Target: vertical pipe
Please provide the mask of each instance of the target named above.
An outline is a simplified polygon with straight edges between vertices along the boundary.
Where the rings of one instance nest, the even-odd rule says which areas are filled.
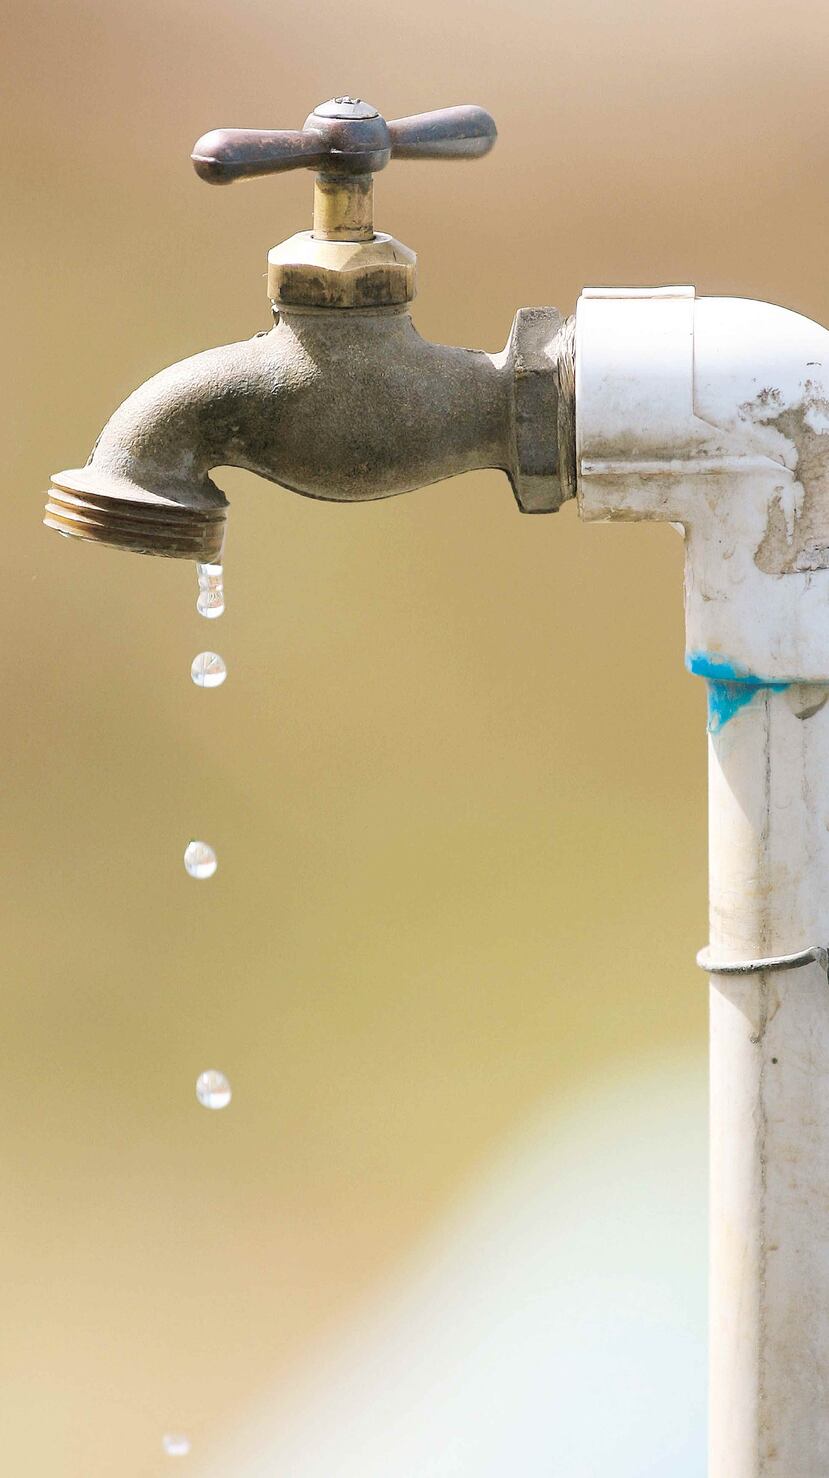
[[[829,987],[821,967],[814,964],[791,972],[711,978],[711,1385],[710,1478],[821,1478],[829,1473]],[[713,954],[728,961],[797,951],[815,943],[829,943],[829,708],[826,689],[797,686],[781,691],[760,688],[710,736],[710,941]]]

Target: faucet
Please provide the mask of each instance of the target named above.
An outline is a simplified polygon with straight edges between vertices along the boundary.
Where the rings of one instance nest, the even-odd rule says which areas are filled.
[[[572,328],[554,308],[524,309],[517,312],[505,351],[496,355],[426,342],[414,329],[409,307],[416,289],[416,253],[373,226],[373,176],[393,159],[476,159],[489,152],[496,139],[495,121],[479,106],[459,106],[387,122],[374,107],[360,99],[340,96],[315,108],[300,131],[214,130],[197,141],[191,159],[200,178],[215,185],[304,167],[315,171],[313,227],[274,247],[268,256],[268,291],[274,319],[271,331],[191,357],[158,374],[129,396],[105,426],[86,465],[53,474],[44,522],[60,533],[139,552],[211,562],[220,559],[228,502],[209,474],[216,467],[239,466],[308,497],[347,502],[384,498],[473,469],[496,468],[506,472],[523,512],[552,512],[575,491]]]
[[[505,351],[496,355],[426,343],[411,325],[415,253],[373,227],[372,177],[393,158],[477,158],[496,139],[493,121],[480,107],[460,107],[388,122],[361,100],[340,97],[315,109],[300,132],[219,131],[203,136],[192,157],[199,176],[215,184],[304,166],[316,170],[313,226],[270,251],[268,281],[275,322],[269,333],[197,356],[161,373],[133,394],[107,424],[86,467],[54,475],[45,522],[58,532],[133,550],[213,562],[220,554],[227,501],[208,475],[218,465],[239,465],[307,496],[344,501],[381,498],[478,467],[505,471],[522,512],[551,512],[575,496],[583,520],[660,520],[676,526],[685,539],[686,664],[709,686],[710,936],[698,959],[711,978],[711,1478],[817,1478],[829,1463],[829,1005],[829,331],[792,311],[738,298],[697,298],[692,287],[585,289],[571,320],[549,307],[518,310]]]

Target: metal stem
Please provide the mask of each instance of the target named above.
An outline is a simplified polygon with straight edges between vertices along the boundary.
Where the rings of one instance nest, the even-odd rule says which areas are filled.
[[[371,241],[374,235],[373,218],[373,178],[370,174],[350,176],[329,176],[318,174],[315,181],[313,231],[314,238],[329,241]]]

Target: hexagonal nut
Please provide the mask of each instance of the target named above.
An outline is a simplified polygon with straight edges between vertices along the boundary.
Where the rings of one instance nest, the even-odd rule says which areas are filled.
[[[562,483],[559,452],[561,415],[559,366],[562,320],[557,308],[521,308],[516,314],[507,348],[507,357],[512,370],[512,391],[513,435],[512,463],[508,471],[518,506],[525,513],[554,512],[571,493]]]
[[[302,232],[274,247],[268,255],[268,290],[270,298],[276,307],[369,308],[396,305],[413,301],[416,289],[416,254],[390,236],[377,233],[372,240],[361,242],[317,240],[311,232]]]

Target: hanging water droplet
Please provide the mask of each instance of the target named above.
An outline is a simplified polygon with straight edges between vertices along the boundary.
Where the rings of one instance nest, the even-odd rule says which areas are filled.
[[[225,1108],[231,1102],[232,1090],[229,1081],[225,1075],[217,1070],[211,1069],[201,1073],[197,1079],[195,1091],[199,1102],[207,1108],[217,1110]]]
[[[223,566],[220,564],[196,563],[199,591],[196,606],[200,614],[209,619],[221,616],[225,608],[223,584]]]
[[[224,683],[227,673],[226,664],[219,654],[207,650],[198,654],[194,659],[191,666],[191,677],[194,684],[203,688],[215,688]]]
[[[191,1441],[185,1434],[177,1433],[169,1433],[162,1436],[162,1448],[167,1455],[174,1457],[188,1455],[191,1450]]]
[[[198,840],[191,840],[184,852],[184,864],[187,871],[192,877],[202,880],[212,877],[217,869],[217,858],[214,850],[208,843]]]

